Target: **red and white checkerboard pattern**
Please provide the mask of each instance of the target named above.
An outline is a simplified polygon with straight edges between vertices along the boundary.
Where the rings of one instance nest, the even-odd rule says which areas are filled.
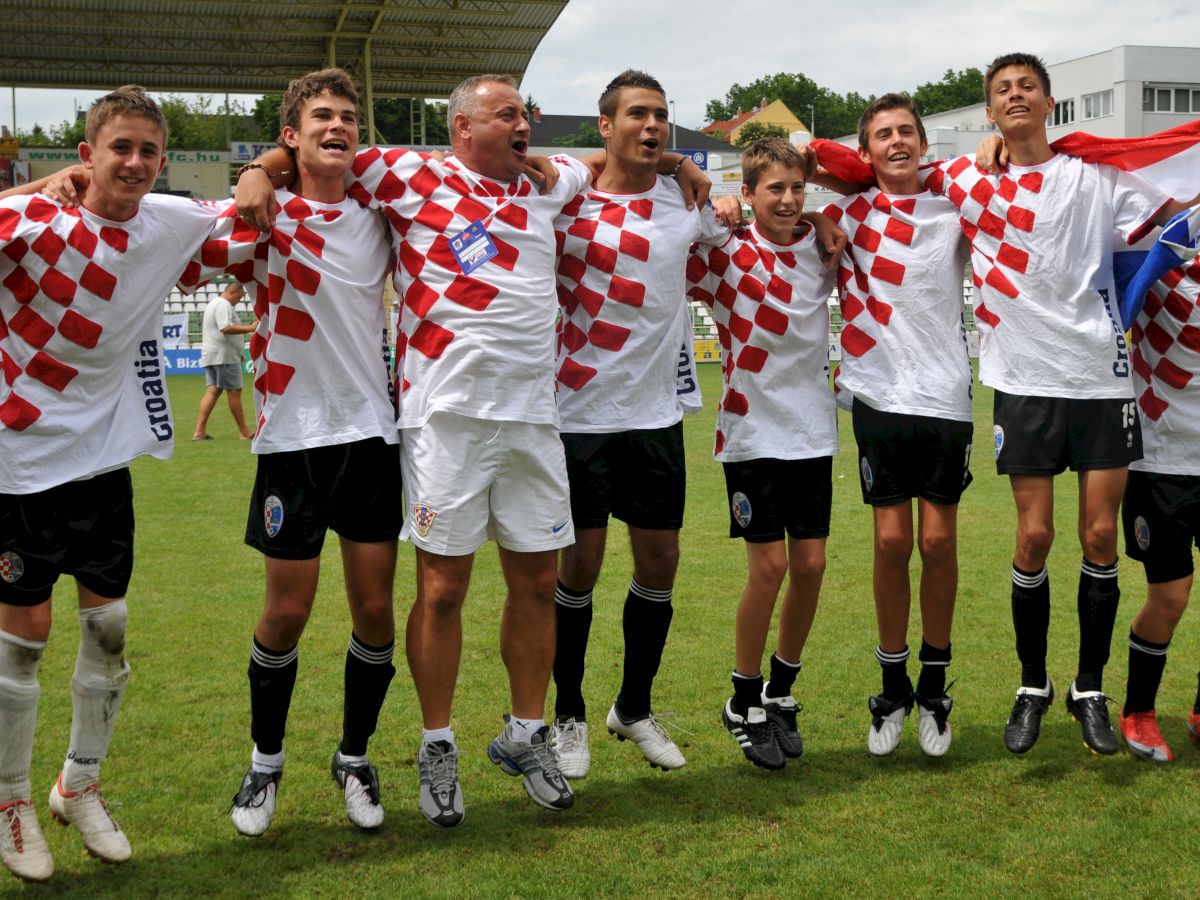
[[[1171,271],[1154,286],[1131,333],[1134,347],[1132,357],[1138,406],[1142,415],[1144,458],[1134,468],[1161,473],[1200,475],[1200,380],[1196,378],[1200,365],[1200,260],[1196,260],[1188,267]]]
[[[963,319],[962,280],[968,257],[968,244],[960,229],[958,211],[947,198],[929,193],[893,198],[873,188],[828,206],[824,211],[847,232],[848,246],[839,263],[838,284],[843,323],[841,337],[843,360],[838,370],[837,384],[879,411],[971,421],[971,372]]]
[[[665,427],[681,420],[676,381],[681,317],[686,315],[684,272],[689,249],[696,240],[708,245],[725,242],[728,231],[717,224],[711,209],[689,211],[675,182],[660,177],[649,191],[630,196],[593,190],[570,201],[555,224],[558,247],[558,297],[563,310],[557,345],[558,405],[564,431],[607,432]]]
[[[559,423],[553,397],[553,336],[557,307],[555,300],[553,220],[567,202],[590,182],[591,174],[579,161],[556,156],[561,178],[552,190],[542,195],[526,176],[505,184],[472,172],[451,156],[442,165],[413,151],[371,149],[361,151],[355,161],[350,195],[366,205],[382,208],[396,235],[397,281],[403,302],[397,351],[402,393],[400,427],[419,427],[434,410],[443,409],[474,417],[551,424]],[[462,273],[449,242],[473,221],[483,221],[498,255],[469,274]]]
[[[756,458],[798,459],[829,455],[837,453],[836,412],[828,381],[828,298],[833,286],[833,276],[824,270],[812,231],[788,246],[773,245],[752,227],[738,231],[723,247],[697,248],[687,262],[688,296],[710,305],[718,327],[725,387],[718,412],[714,454],[718,460],[730,462]]]
[[[1086,398],[1117,398],[1131,395],[1128,360],[1114,323],[1118,320],[1111,256],[1114,231],[1131,241],[1150,228],[1150,220],[1168,198],[1135,174],[1057,154],[1042,165],[1011,168],[999,176],[987,176],[967,157],[942,162],[924,171],[926,187],[945,194],[959,210],[962,229],[970,241],[978,302],[974,314],[980,334],[981,381],[1005,392],[1024,395]]]
[[[220,273],[230,274],[253,288],[259,326],[250,341],[257,419],[253,453],[266,453],[309,448],[377,437],[396,443],[395,410],[390,391],[383,292],[389,257],[389,236],[378,216],[349,197],[338,204],[318,203],[283,190],[276,192],[281,212],[268,238],[230,213],[202,246],[180,281],[187,290]]]
[[[31,493],[126,463],[139,455],[169,456],[172,446],[173,427],[166,398],[161,348],[163,301],[191,254],[211,228],[219,209],[214,205],[152,195],[144,198],[139,213],[126,222],[110,222],[83,210],[66,210],[39,196],[17,197],[0,204],[0,493]]]
[[[0,365],[9,390],[0,408],[0,422],[13,431],[24,431],[44,413],[36,401],[38,391],[30,391],[26,400],[24,386],[32,381],[61,394],[80,372],[72,363],[80,350],[95,349],[104,330],[87,300],[111,302],[117,285],[117,276],[93,260],[101,240],[115,253],[125,253],[129,239],[126,231],[112,226],[90,227],[78,210],[65,210],[36,195],[23,201],[18,208],[0,208],[0,241],[9,263],[1,284],[15,305],[6,303],[0,310]],[[27,352],[21,354],[8,340],[10,333],[21,339]],[[5,353],[2,344],[9,344],[12,353]],[[23,384],[16,383],[22,375],[27,376]]]

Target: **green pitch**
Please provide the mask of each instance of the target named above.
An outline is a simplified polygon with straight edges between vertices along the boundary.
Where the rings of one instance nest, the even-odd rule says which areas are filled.
[[[335,539],[327,542],[321,590],[300,650],[300,669],[286,741],[287,763],[274,824],[261,840],[238,837],[226,814],[251,752],[246,672],[251,635],[261,608],[263,562],[241,542],[254,463],[221,401],[210,422],[213,443],[188,441],[203,381],[193,376],[170,379],[180,441],[173,461],[136,463],[137,561],[129,598],[132,678],[102,781],[111,809],[132,839],[133,860],[110,869],[84,856],[77,834],[50,825],[44,799],[65,753],[77,632],[73,586],[62,585],[41,677],[43,691],[34,761],[35,801],[57,863],[55,878],[39,889],[0,879],[0,895],[87,896],[519,896],[1140,895],[1192,895],[1200,805],[1196,803],[1198,750],[1188,744],[1184,723],[1200,660],[1198,630],[1186,616],[1172,650],[1158,703],[1163,731],[1180,759],[1169,767],[1088,754],[1060,699],[1050,708],[1036,749],[1020,759],[1005,752],[1000,736],[1018,679],[1008,599],[1014,513],[1008,487],[991,466],[991,392],[977,389],[974,484],[960,507],[961,580],[953,646],[954,744],[945,759],[928,760],[917,747],[914,715],[894,756],[876,760],[866,752],[867,697],[879,689],[870,580],[870,514],[860,501],[852,434],[844,414],[824,591],[797,688],[806,755],[779,774],[753,769],[720,724],[720,708],[730,689],[734,611],[744,578],[743,547],[728,539],[723,477],[710,452],[719,367],[700,370],[708,409],[686,420],[690,494],[672,631],[655,694],[656,709],[675,713],[687,767],[666,775],[648,767],[632,744],[618,744],[602,726],[620,679],[620,614],[631,568],[623,526],[615,525],[596,603],[586,690],[592,727],[592,774],[577,784],[577,806],[564,814],[542,811],[485,757],[508,703],[497,638],[503,587],[493,546],[481,550],[465,614],[465,647],[455,709],[467,819],[454,831],[428,825],[416,807],[419,712],[403,655],[370,752],[380,771],[387,821],[378,833],[362,834],[349,824],[327,766],[340,736],[342,670],[349,629]],[[1049,669],[1062,697],[1075,668],[1076,483],[1059,479],[1056,546],[1050,561],[1053,603]],[[1119,701],[1124,694],[1128,625],[1144,597],[1140,566],[1122,560],[1122,598],[1105,687]],[[413,595],[413,551],[402,544],[395,596],[400,633]],[[914,621],[909,638],[914,679],[920,625]]]

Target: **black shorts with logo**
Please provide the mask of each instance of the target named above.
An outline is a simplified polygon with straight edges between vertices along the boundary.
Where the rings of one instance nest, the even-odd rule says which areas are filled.
[[[1054,476],[1069,468],[1074,471],[1120,468],[1142,458],[1142,438],[1136,402],[1131,399],[1077,399],[1011,395],[996,390],[994,397],[994,442],[998,474]]]
[[[388,444],[379,437],[341,444],[260,455],[249,511],[245,542],[270,558],[304,560],[319,557],[327,529],[353,542],[370,543],[397,540],[403,524],[402,483],[398,444]]]
[[[793,539],[823,538],[829,536],[832,493],[832,456],[793,460],[765,458],[723,463],[730,513],[730,538],[741,538],[750,543],[764,543],[783,540],[785,533]]]
[[[634,527],[657,530],[677,530],[682,527],[686,492],[686,474],[682,422],[659,429],[643,429],[611,433],[562,433],[570,490],[572,519],[576,528],[606,528],[610,515]]]
[[[1143,563],[1148,583],[1163,583],[1191,576],[1194,570],[1193,545],[1200,546],[1200,476],[1151,473],[1130,470],[1122,507],[1122,518],[1127,556]]]
[[[973,423],[949,419],[893,413],[877,410],[856,398],[852,410],[853,430],[858,445],[860,484],[864,503],[874,506],[888,506],[918,497],[943,505],[956,505],[972,479],[969,468],[973,434]]]
[[[122,468],[87,479],[69,482],[37,493],[25,495],[0,495],[0,602],[16,606],[37,606],[50,598],[54,585],[61,574],[73,576],[79,584],[104,598],[118,599],[126,595],[134,561],[134,516],[130,470]]]

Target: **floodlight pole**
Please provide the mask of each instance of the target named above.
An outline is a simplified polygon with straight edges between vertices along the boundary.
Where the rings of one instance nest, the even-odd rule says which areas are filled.
[[[810,135],[815,139],[815,110],[813,104],[807,104],[810,111],[810,118],[809,127]]]

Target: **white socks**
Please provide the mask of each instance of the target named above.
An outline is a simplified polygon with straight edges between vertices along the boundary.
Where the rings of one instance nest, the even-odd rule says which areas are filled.
[[[0,630],[0,805],[18,799],[31,800],[32,792],[29,778],[40,689],[37,679],[37,671],[46,643],[27,640]]]
[[[122,599],[102,606],[79,611],[81,637],[74,675],[72,679],[73,715],[69,749],[63,769],[63,787],[70,791],[81,791],[98,781],[100,765],[106,755],[130,671],[124,655],[127,613],[126,601]]]

